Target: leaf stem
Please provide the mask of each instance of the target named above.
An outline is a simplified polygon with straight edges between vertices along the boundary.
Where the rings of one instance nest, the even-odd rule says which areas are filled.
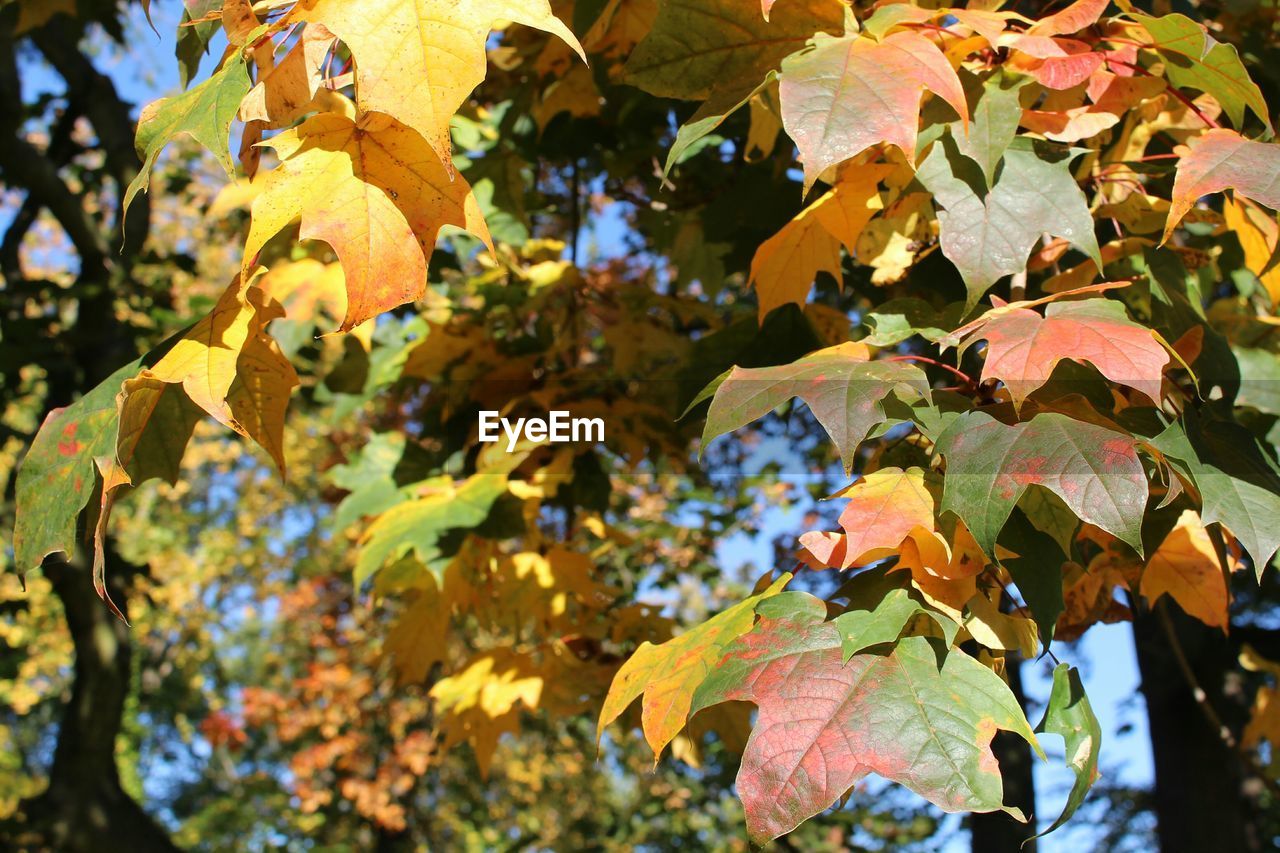
[[[1215,129],[1220,129],[1221,125],[1215,120],[1206,115],[1190,98],[1166,80],[1165,83],[1166,91],[1178,100],[1198,117],[1209,127]],[[1103,60],[1105,65],[1115,64],[1132,70],[1144,76],[1155,77],[1151,72],[1141,66],[1111,57],[1103,53]]]
[[[931,365],[948,371],[962,380],[969,386],[976,387],[977,383],[970,376],[959,369],[932,358],[919,355],[901,355],[888,358],[887,361],[896,362],[917,362]]]

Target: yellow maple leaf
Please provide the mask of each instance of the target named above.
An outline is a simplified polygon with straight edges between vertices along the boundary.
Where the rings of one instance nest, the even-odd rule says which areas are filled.
[[[450,120],[472,90],[484,80],[486,69],[486,42],[496,22],[510,21],[550,32],[569,44],[585,60],[585,54],[573,33],[553,13],[547,0],[403,0],[368,0],[359,4],[344,0],[301,0],[290,19],[323,24],[349,47],[354,57],[359,106],[362,111],[388,114],[421,134],[444,162],[450,161]]]
[[[421,298],[426,289],[427,261],[442,225],[454,225],[470,231],[491,247],[488,231],[470,186],[459,176],[450,177],[441,161],[417,133],[389,116],[366,115],[357,120],[325,112],[265,142],[278,152],[282,165],[265,176],[261,194],[254,200],[244,262],[246,269],[269,239],[295,219],[301,219],[300,238],[322,240],[335,250],[345,272],[348,300],[340,331],[345,331],[393,307]]]
[[[842,243],[852,255],[862,230],[881,208],[877,182],[894,170],[888,165],[851,165],[841,170],[835,186],[805,209],[759,247],[752,261],[750,279],[757,291],[761,321],[773,309],[788,303],[803,304],[818,272],[827,272],[841,284],[840,251]]]
[[[1223,211],[1228,229],[1236,234],[1244,251],[1246,265],[1259,279],[1268,293],[1273,306],[1280,305],[1280,264],[1274,263],[1280,238],[1280,226],[1273,215],[1268,215],[1256,206],[1237,199],[1225,199]]]
[[[1167,592],[1184,611],[1208,625],[1227,629],[1229,596],[1224,574],[1211,539],[1198,514],[1192,510],[1184,510],[1174,527],[1147,563],[1140,580],[1140,591],[1152,603]]]
[[[457,673],[440,680],[430,691],[431,698],[435,700],[446,749],[465,740],[471,743],[482,776],[487,778],[494,750],[502,734],[519,731],[519,716],[523,709],[533,710],[539,706],[545,681],[531,659],[508,649],[497,649],[476,655]]]

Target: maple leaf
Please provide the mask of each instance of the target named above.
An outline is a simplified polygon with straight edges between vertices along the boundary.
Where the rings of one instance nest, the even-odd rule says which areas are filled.
[[[1275,210],[1280,208],[1280,145],[1251,141],[1228,129],[1213,129],[1191,142],[1187,153],[1179,159],[1168,217],[1161,242],[1166,242],[1177,225],[1201,197],[1228,189]]]
[[[1012,48],[1013,52],[1009,65],[1011,69],[1028,74],[1043,86],[1052,90],[1067,90],[1084,83],[1103,66],[1105,56],[1090,45],[1080,40],[1023,34],[1006,33],[999,38],[998,46]]]
[[[437,587],[433,576],[427,574],[424,586],[400,615],[388,633],[385,644],[385,652],[392,657],[401,683],[420,683],[425,680],[433,665],[438,662],[444,662],[448,647],[447,636],[450,619],[450,606]]]
[[[1246,429],[1235,424],[1205,420],[1185,411],[1181,419],[1170,424],[1149,443],[1171,463],[1174,470],[1200,495],[1201,517],[1205,524],[1218,523],[1227,528],[1241,543],[1252,559],[1258,578],[1280,547],[1280,528],[1272,521],[1280,516],[1280,478],[1271,461],[1257,448],[1257,440]]]
[[[301,36],[282,60],[269,71],[263,74],[239,105],[239,116],[242,121],[261,121],[272,127],[286,127],[305,114],[320,90],[323,77],[321,66],[325,57],[334,45],[334,35],[321,25],[313,24],[303,28]]]
[[[357,589],[387,563],[412,551],[423,564],[435,569],[442,555],[438,540],[451,529],[476,527],[488,516],[494,502],[509,489],[505,474],[485,471],[473,475],[456,486],[452,483],[432,483],[433,490],[423,497],[396,504],[384,512],[363,532],[353,582]]]
[[[868,609],[860,608],[860,600],[853,600],[848,611],[836,617],[833,621],[840,634],[843,659],[847,663],[851,657],[873,646],[888,643],[896,643],[910,622],[917,616],[926,616],[934,622],[949,647],[953,644],[960,627],[946,615],[926,607],[913,599],[906,588],[895,588],[887,591]]]
[[[880,403],[892,392],[912,397],[927,393],[928,383],[924,373],[910,363],[870,360],[870,352],[865,346],[848,342],[811,353],[791,364],[762,368],[734,368],[702,392],[690,405],[695,405],[713,394],[702,438],[704,448],[717,437],[752,422],[795,396],[805,402],[836,445],[846,470],[851,470],[857,448],[872,428],[886,419]]]
[[[348,296],[345,316],[339,328],[343,332],[393,307],[421,298],[426,288],[427,261],[442,225],[463,227],[491,245],[478,204],[467,182],[457,175],[451,179],[440,159],[414,131],[390,117],[370,114],[354,120],[338,114],[322,113],[268,140],[283,162],[264,177],[262,191],[252,204],[252,222],[245,249],[246,269],[269,239],[295,219],[301,219],[300,238],[323,240],[337,252],[344,271]]]
[[[1051,826],[1035,837],[1047,835],[1062,826],[1076,811],[1083,802],[1089,790],[1099,777],[1098,763],[1102,738],[1101,726],[1085,693],[1078,670],[1062,662],[1054,668],[1051,692],[1044,716],[1036,728],[1036,732],[1060,735],[1065,743],[1067,764],[1076,777],[1062,812]]]
[[[152,169],[161,152],[174,137],[186,133],[211,152],[230,178],[234,176],[234,166],[228,146],[231,123],[236,117],[241,101],[249,91],[251,83],[244,57],[237,51],[206,81],[179,95],[150,103],[143,110],[137,127],[136,148],[143,164],[125,191],[123,207],[126,212],[137,192],[147,187]]]
[[[1051,36],[1072,34],[1091,26],[1097,22],[1112,0],[1077,0],[1065,8],[1055,13],[1036,20],[1028,30],[1029,34],[1039,36]]]
[[[1148,560],[1140,581],[1139,592],[1153,603],[1167,593],[1188,614],[1211,626],[1227,630],[1229,595],[1224,574],[1212,541],[1199,516],[1194,510],[1184,510],[1173,528]]]
[[[761,322],[774,309],[789,302],[803,304],[818,272],[826,272],[842,284],[840,245],[853,254],[861,231],[881,207],[878,189],[879,181],[894,170],[886,165],[851,166],[843,169],[833,188],[811,204],[759,247],[752,261],[750,279],[757,292]]]
[[[440,726],[445,734],[444,743],[445,749],[464,740],[471,744],[481,776],[488,777],[493,754],[501,735],[518,731],[521,711],[537,709],[543,695],[544,679],[538,667],[530,657],[502,648],[476,654],[456,673],[443,678],[431,688],[430,694],[441,717]]]
[[[748,831],[757,844],[782,835],[839,799],[853,784],[871,771],[911,789],[945,811],[1007,811],[1022,820],[1017,810],[1003,805],[1002,783],[989,745],[998,728],[1018,733],[1039,752],[1039,746],[1015,698],[996,674],[965,654],[948,654],[941,665],[927,637],[903,637],[888,654],[855,654],[846,665],[842,660],[841,637],[835,623],[825,622],[826,604],[805,593],[785,593],[759,605],[760,623],[730,646],[715,673],[707,678],[694,696],[694,711],[729,700],[753,701],[760,711],[745,750],[736,784],[746,812]]]
[[[1049,98],[1040,108],[1024,110],[1021,120],[1022,126],[1053,141],[1069,143],[1087,139],[1118,124],[1127,112],[1142,103],[1165,92],[1165,84],[1160,78],[1144,76],[1122,76],[1099,69],[1093,73],[1083,90],[1077,89],[1070,93],[1064,93],[1057,99]],[[1073,97],[1072,101],[1063,101],[1067,97]],[[1090,103],[1083,103],[1086,95]]]
[[[1153,41],[1152,46],[1164,60],[1164,74],[1175,86],[1192,88],[1209,94],[1219,103],[1237,129],[1243,125],[1246,108],[1251,111],[1272,131],[1272,127],[1265,101],[1259,88],[1249,76],[1234,46],[1218,42],[1209,35],[1204,27],[1184,15],[1175,13],[1157,18],[1134,12],[1129,15],[1147,31]]]
[[[895,144],[914,165],[920,104],[924,91],[931,91],[946,101],[967,124],[969,112],[963,88],[953,68],[935,44],[914,31],[892,33],[880,42],[858,36],[833,37],[825,34],[816,35],[811,48],[783,60],[779,87],[784,127],[799,149],[804,169],[806,192],[824,171],[880,143]]]
[[[176,339],[164,354],[141,373],[141,377],[171,384],[180,384],[191,401],[224,425],[256,441],[269,452],[283,474],[283,430],[285,413],[292,388],[300,384],[294,369],[265,331],[266,324],[280,315],[278,306],[265,307],[261,291],[254,287],[244,287],[239,277],[227,288],[211,312]],[[127,385],[120,401],[121,419],[137,421],[142,415],[133,408],[153,405],[146,399],[134,401]]]
[[[962,518],[984,551],[992,555],[997,536],[1021,495],[1033,485],[1049,489],[1064,501],[1078,517],[1111,533],[1142,553],[1141,524],[1148,494],[1148,483],[1133,437],[1056,413],[1042,413],[1026,422],[1006,426],[984,412],[973,411],[956,418],[938,439],[937,450],[948,462],[941,508]]]
[[[999,69],[982,80],[966,72],[962,78],[969,96],[969,101],[974,104],[968,132],[955,139],[959,151],[981,167],[987,186],[993,186],[996,171],[1006,150],[1015,138],[1022,113],[1020,98],[1022,88],[1030,82],[1030,78]]]
[[[888,468],[877,470],[835,496],[848,496],[850,500],[841,513],[839,522],[845,533],[843,558],[838,565],[842,568],[865,564],[871,552],[896,549],[917,527],[931,532],[934,527],[934,498],[923,469],[913,467],[908,469]],[[818,537],[811,532],[800,536],[801,545],[817,544]]]
[[[361,111],[387,114],[420,134],[445,165],[451,159],[450,121],[467,96],[484,80],[487,68],[485,46],[495,22],[510,21],[549,32],[567,43],[586,61],[575,35],[553,14],[548,0],[469,0],[465,4],[444,0],[368,0],[357,5],[346,0],[300,0],[288,20],[321,23],[349,47],[354,58],[358,105]]]
[[[1248,269],[1258,277],[1274,305],[1280,304],[1280,265],[1274,263],[1277,248],[1280,244],[1280,227],[1274,217],[1267,216],[1262,210],[1245,202],[1228,198],[1224,203],[1223,210],[1226,226],[1240,241]]]
[[[917,177],[943,209],[938,212],[942,252],[956,265],[968,287],[970,306],[998,279],[1024,270],[1032,247],[1046,233],[1066,239],[1094,260],[1100,270],[1103,265],[1086,199],[1068,168],[1078,152],[1021,137],[1014,140],[1004,153],[1003,166],[995,183],[984,196],[979,189],[985,185],[976,163],[961,154],[950,133],[935,143],[917,171]]]
[[[656,759],[686,723],[694,692],[717,664],[727,645],[754,626],[756,604],[780,593],[792,577],[786,573],[764,590],[736,604],[679,636],[658,645],[643,642],[615,675],[601,710],[597,730],[597,742],[605,730],[635,699],[643,694],[642,729]]]
[[[70,556],[76,552],[76,520],[89,502],[97,483],[96,458],[111,458],[115,452],[118,425],[116,399],[123,382],[141,370],[142,361],[138,360],[121,368],[70,406],[49,411],[18,470],[16,484],[17,503],[13,541],[16,568],[20,574],[38,568],[46,555],[61,552]]]
[[[663,0],[651,31],[635,48],[623,69],[623,81],[655,96],[694,100],[714,97],[722,103],[744,98],[787,56],[802,47],[816,31],[837,32],[843,23],[841,5],[833,0],[781,0],[767,21],[752,4],[731,0]]]
[[[1106,299],[1087,299],[1075,301],[1051,303],[1043,316],[1028,308],[998,309],[969,332],[963,347],[982,338],[988,342],[981,379],[998,379],[1004,382],[1016,406],[1047,381],[1060,360],[1070,359],[1091,364],[1112,381],[1132,388],[1145,395],[1155,404],[1160,403],[1163,371],[1170,359],[1169,352],[1154,331],[1130,320],[1122,302]]]

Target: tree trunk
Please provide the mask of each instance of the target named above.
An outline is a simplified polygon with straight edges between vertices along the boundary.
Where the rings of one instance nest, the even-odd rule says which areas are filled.
[[[1036,843],[1027,841],[1036,834],[1035,813],[1035,789],[1033,775],[1033,760],[1030,746],[1023,738],[1011,732],[998,731],[991,745],[998,761],[1004,782],[1004,804],[1019,809],[1032,820],[1028,823],[1022,823],[1003,812],[973,814],[970,820],[971,848],[974,853],[1035,853]],[[1026,702],[1021,675],[1022,659],[1012,654],[1007,659],[1008,665],[1006,671],[1010,688],[1025,711]]]
[[[88,569],[51,557],[42,567],[63,604],[75,649],[74,686],[60,725],[47,790],[21,806],[15,818],[0,829],[8,849],[133,853],[177,850],[166,834],[122,788],[116,766],[115,747],[132,681],[129,627],[111,614],[94,592]],[[108,551],[111,565],[106,578],[113,598],[123,605],[127,602],[129,570]]]
[[[1229,640],[1220,630],[1210,628],[1162,602],[1135,615],[1134,637],[1148,714],[1155,773],[1154,794],[1158,837],[1162,853],[1230,853],[1263,849],[1253,828],[1250,801],[1244,790],[1246,779],[1240,758],[1224,739],[1222,728],[1209,720],[1206,706],[1231,733],[1241,731],[1244,708],[1224,695],[1225,677],[1236,661]],[[1183,667],[1183,660],[1203,693],[1203,706]]]

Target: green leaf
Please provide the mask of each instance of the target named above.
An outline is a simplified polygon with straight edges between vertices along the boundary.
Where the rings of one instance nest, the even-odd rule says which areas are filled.
[[[770,71],[759,85],[744,95],[734,90],[716,90],[699,108],[690,119],[680,127],[665,162],[663,174],[668,175],[676,164],[683,162],[694,146],[722,124],[727,117],[744,106],[758,93],[766,89],[777,77],[776,72]]]
[[[936,449],[947,461],[941,510],[955,512],[966,524],[985,553],[992,556],[996,539],[1020,497],[1034,484],[1056,493],[1078,517],[1111,533],[1142,553],[1141,524],[1148,495],[1148,482],[1133,437],[1056,413],[1042,413],[1029,421],[1009,426],[983,412],[973,411],[954,420],[938,440]]]
[[[15,561],[19,574],[38,568],[47,554],[62,552],[70,556],[75,553],[77,519],[95,491],[98,475],[95,459],[111,457],[114,453],[118,426],[116,399],[123,382],[141,369],[140,361],[121,368],[70,406],[50,411],[18,469],[16,485],[16,513],[14,538]]]
[[[998,69],[983,80],[968,72],[960,74],[971,109],[971,119],[967,134],[962,133],[956,140],[959,151],[979,165],[985,178],[985,186],[990,187],[994,184],[996,172],[1006,151],[1015,138],[1022,115],[1022,108],[1019,101],[1022,87],[1031,82],[1031,78]]]
[[[1202,498],[1201,517],[1205,524],[1218,523],[1226,527],[1240,542],[1252,558],[1259,578],[1280,546],[1280,477],[1247,429],[1235,423],[1205,420],[1187,410],[1181,419],[1171,424],[1150,443],[1172,462],[1176,471],[1193,485]]]
[[[948,133],[935,143],[917,171],[917,178],[936,198],[942,251],[958,268],[968,288],[970,309],[999,278],[1024,271],[1032,247],[1047,233],[1067,240],[1094,260],[1100,270],[1103,265],[1094,230],[1094,222],[1085,198],[1070,171],[1070,162],[1081,152],[1024,137],[1016,138],[1004,153],[1003,166],[991,191],[985,192],[985,180],[977,163],[962,155],[952,134]]]
[[[1036,732],[1060,735],[1065,740],[1066,760],[1076,777],[1062,813],[1048,829],[1035,837],[1046,835],[1061,827],[1075,812],[1083,802],[1090,788],[1099,777],[1098,765],[1102,736],[1101,727],[1092,709],[1083,687],[1078,670],[1062,662],[1055,668],[1051,693],[1044,717],[1036,728]]]
[[[897,642],[910,621],[917,615],[925,615],[932,619],[941,630],[948,647],[953,644],[959,627],[954,621],[942,614],[927,608],[912,598],[907,590],[899,588],[888,591],[881,600],[870,609],[852,609],[836,618],[834,622],[840,634],[843,658],[846,662],[854,655],[874,645]]]
[[[1000,563],[1009,573],[1031,613],[1036,624],[1042,645],[1047,649],[1052,641],[1057,622],[1064,609],[1063,577],[1062,566],[1068,560],[1060,542],[1036,526],[1035,520],[1022,510],[1028,497],[1037,493],[1050,495],[1054,504],[1066,507],[1047,490],[1029,490],[1019,503],[1019,508],[1000,532],[999,543],[1007,553],[1001,554]]]
[[[1170,14],[1158,18],[1133,12],[1132,17],[1148,31],[1154,42],[1154,48],[1165,61],[1165,75],[1175,86],[1192,88],[1213,96],[1221,105],[1235,127],[1242,127],[1246,108],[1252,111],[1271,132],[1272,126],[1265,101],[1259,88],[1250,78],[1234,46],[1218,42],[1210,36],[1202,25],[1181,14]]]
[[[153,102],[143,109],[139,122],[135,144],[143,165],[126,190],[124,204],[126,212],[135,195],[148,185],[151,171],[160,153],[176,135],[186,133],[210,151],[229,176],[234,176],[234,167],[229,148],[230,125],[235,118],[241,102],[252,86],[244,58],[238,51],[208,80],[181,94]]]
[[[757,87],[769,72],[776,69],[783,58],[802,47],[816,31],[839,32],[843,18],[840,5],[822,0],[780,0],[766,22],[758,5],[731,0],[663,0],[650,33],[635,47],[623,69],[623,81],[653,95],[697,101],[715,95],[720,101],[742,98]]]
[[[963,315],[964,305],[956,301],[939,310],[921,298],[904,297],[886,301],[866,314],[864,321],[871,329],[871,333],[859,341],[870,346],[885,347],[892,346],[917,335],[931,342],[937,342],[949,336],[954,328],[959,325]]]
[[[198,24],[191,24],[194,20],[207,18],[210,13],[220,10],[223,5],[223,0],[184,0],[182,19],[177,29],[175,48],[175,56],[178,60],[181,86],[184,90],[196,75],[202,57],[207,54],[209,42],[221,27],[221,18],[205,20]]]
[[[851,470],[858,446],[873,428],[885,419],[881,403],[890,393],[899,393],[909,398],[927,395],[929,385],[924,373],[910,363],[867,360],[866,349],[856,344],[846,343],[812,353],[791,364],[753,369],[734,367],[715,390],[702,437],[703,448],[717,437],[741,427],[765,415],[794,396],[805,402],[836,445],[846,470]]]
[[[424,564],[431,566],[441,555],[440,540],[450,530],[476,527],[486,519],[495,501],[508,490],[506,473],[481,472],[470,477],[456,488],[450,483],[442,483],[436,492],[424,497],[398,504],[380,515],[364,533],[353,580],[357,589],[388,562],[399,558],[412,550]]]
[[[903,637],[889,654],[857,654],[844,663],[840,630],[826,617],[826,604],[804,592],[782,593],[758,605],[759,624],[730,645],[716,670],[705,679],[694,696],[693,711],[736,699],[755,703],[760,711],[744,752],[736,784],[746,812],[748,831],[756,844],[778,837],[832,804],[869,772],[906,786],[947,812],[1004,810],[1023,820],[1018,810],[1004,806],[1001,777],[990,744],[998,728],[1018,733],[1040,753],[1039,745],[1013,694],[996,674],[965,654],[948,654],[942,663],[927,637]]]

